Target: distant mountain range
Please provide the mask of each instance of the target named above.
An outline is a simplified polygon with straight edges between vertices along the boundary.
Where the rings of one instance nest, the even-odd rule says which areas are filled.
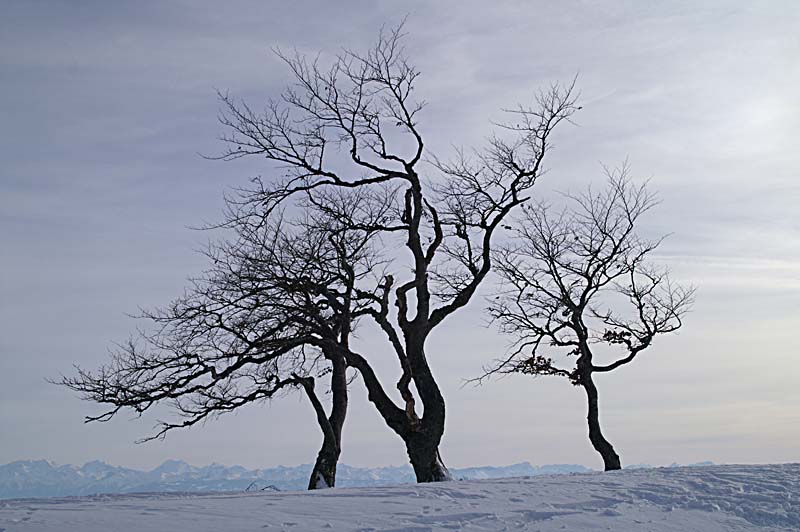
[[[218,464],[196,467],[179,460],[168,460],[149,472],[110,465],[101,461],[92,461],[81,466],[56,464],[46,460],[13,461],[0,467],[0,499],[88,495],[108,493],[159,492],[197,492],[263,490],[304,490],[313,465],[307,464],[290,467],[279,466],[274,468],[249,470],[241,466],[226,466]],[[506,466],[491,466],[451,469],[454,478],[464,480],[505,478],[593,471],[585,466],[572,464],[562,464],[537,466],[524,462]],[[411,466],[363,468],[340,464],[337,471],[337,486],[344,487],[389,485],[415,482]],[[629,469],[653,467],[645,464],[629,465]],[[711,461],[691,465],[714,465]]]
[[[101,461],[88,462],[82,466],[60,465],[44,460],[13,461],[0,467],[0,499],[86,495],[105,493],[234,491],[270,489],[285,490],[301,490],[306,488],[312,465],[308,464],[290,467],[249,470],[241,466],[228,467],[218,464],[196,467],[179,460],[169,460],[149,472],[110,465]],[[411,466],[370,468],[362,468],[340,464],[337,471],[337,487],[386,485],[415,482]],[[526,462],[502,467],[476,467],[450,470],[455,479],[486,479],[592,471],[584,466],[567,464],[535,466]]]

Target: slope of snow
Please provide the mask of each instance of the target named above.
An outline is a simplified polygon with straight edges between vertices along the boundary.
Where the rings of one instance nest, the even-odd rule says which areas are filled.
[[[421,532],[439,530],[503,531],[571,531],[610,530],[618,532],[663,531],[733,532],[751,530],[800,530],[800,464],[643,469],[614,472],[525,477],[499,480],[457,481],[438,484],[359,488],[340,488],[315,492],[254,493],[201,495],[159,494],[120,495],[54,499],[9,500],[0,502],[0,532],[50,531],[98,532],[112,530],[145,532],[170,530],[175,532],[264,530],[285,531]]]

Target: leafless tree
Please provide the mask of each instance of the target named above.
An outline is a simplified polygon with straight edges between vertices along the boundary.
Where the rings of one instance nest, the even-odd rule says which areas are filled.
[[[373,242],[378,235],[374,230],[347,228],[326,214],[323,207],[345,204],[362,212],[369,223],[378,224],[385,216],[385,202],[367,190],[331,193],[316,200],[320,208],[310,206],[295,220],[276,212],[270,217],[236,196],[230,199],[226,224],[236,235],[211,247],[207,253],[212,265],[203,277],[194,281],[187,293],[163,309],[143,313],[155,327],[142,335],[143,347],[132,341],[115,351],[110,363],[93,372],[78,368],[76,376],[63,378],[60,383],[83,394],[86,399],[110,406],[102,415],[88,417],[86,421],[106,421],[125,408],[141,414],[159,403],[170,403],[180,416],[178,421],[160,421],[157,432],[144,440],[162,437],[172,429],[189,427],[223,413],[270,398],[296,387],[304,390],[313,407],[324,438],[310,478],[309,489],[334,486],[348,399],[347,362],[341,353],[348,348],[352,331],[366,307],[355,297],[356,283],[381,271]],[[332,403],[329,415],[315,387],[315,377],[328,376]]]
[[[497,251],[497,271],[505,283],[488,310],[502,330],[516,338],[510,356],[488,369],[488,373],[518,373],[534,375],[554,375],[568,378],[574,385],[583,387],[587,395],[589,436],[591,443],[603,459],[606,470],[621,469],[620,457],[602,434],[599,421],[598,394],[593,374],[609,372],[629,363],[652,344],[656,336],[676,331],[692,305],[694,290],[671,282],[667,271],[648,264],[647,257],[662,240],[647,241],[637,236],[635,227],[641,217],[657,203],[645,185],[636,185],[629,178],[628,164],[618,170],[608,172],[608,186],[601,191],[568,196],[572,209],[556,212],[545,203],[525,206],[522,217],[512,230],[512,244]],[[622,349],[622,355],[611,363],[600,364],[595,361],[614,348]]]
[[[533,106],[510,109],[511,123],[500,125],[501,135],[492,137],[487,148],[470,155],[460,152],[452,163],[427,155],[418,121],[425,102],[415,98],[415,86],[419,73],[406,59],[402,45],[402,26],[381,33],[375,46],[363,53],[345,50],[325,67],[320,60],[277,51],[296,80],[283,94],[259,111],[224,94],[221,121],[228,130],[223,139],[229,147],[219,158],[228,160],[248,156],[266,158],[283,170],[283,179],[266,181],[257,179],[245,195],[251,204],[264,206],[267,211],[298,200],[315,202],[330,189],[361,189],[385,186],[394,192],[394,217],[380,224],[368,224],[349,208],[330,210],[345,226],[380,231],[388,249],[398,248],[389,273],[375,286],[363,284],[355,291],[396,355],[403,374],[396,384],[402,403],[390,397],[371,366],[372,355],[341,349],[348,363],[359,371],[368,389],[369,398],[387,424],[404,442],[418,482],[440,481],[450,478],[438,452],[445,425],[445,402],[430,367],[425,345],[433,329],[469,302],[490,271],[492,238],[506,217],[527,200],[527,194],[541,174],[554,129],[576,111],[574,87],[555,85],[538,95]],[[417,412],[417,399],[421,402],[422,414]]]

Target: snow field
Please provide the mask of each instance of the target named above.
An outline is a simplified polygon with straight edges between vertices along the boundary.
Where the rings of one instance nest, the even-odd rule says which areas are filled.
[[[800,464],[775,465],[737,465],[649,469],[599,473],[559,475],[372,488],[339,488],[314,492],[215,494],[131,494],[49,499],[23,499],[0,501],[0,532],[35,531],[82,532],[131,531],[141,532],[256,531],[288,531],[419,532],[456,530],[475,531],[582,531],[609,530],[618,532],[667,531],[735,532],[740,531],[800,531]]]

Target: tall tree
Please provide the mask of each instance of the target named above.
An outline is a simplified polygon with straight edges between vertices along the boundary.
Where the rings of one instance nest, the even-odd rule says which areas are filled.
[[[297,219],[287,219],[278,211],[268,216],[238,196],[230,199],[225,225],[234,232],[234,236],[210,247],[207,254],[212,266],[185,294],[163,309],[143,313],[154,327],[142,336],[143,343],[131,341],[113,353],[111,362],[92,372],[78,368],[77,375],[58,382],[83,394],[86,399],[111,407],[101,415],[88,417],[86,421],[106,421],[126,407],[140,414],[161,403],[172,404],[180,420],[160,422],[157,432],[144,440],[162,437],[172,429],[190,427],[209,418],[276,396],[293,388],[303,389],[314,409],[324,438],[309,481],[309,489],[334,486],[348,401],[347,363],[341,352],[347,349],[354,328],[365,307],[355,296],[356,283],[380,271],[373,242],[377,235],[373,230],[344,227],[322,209],[309,205]],[[320,207],[344,204],[362,213],[366,222],[377,224],[385,215],[386,204],[374,194],[366,198],[367,190],[330,194],[317,200]],[[332,403],[328,414],[315,386],[315,377],[328,376]]]
[[[620,457],[600,430],[598,392],[594,379],[595,374],[609,372],[628,364],[652,344],[656,336],[677,331],[693,302],[693,290],[671,282],[667,271],[648,264],[647,257],[662,240],[648,241],[637,236],[635,228],[640,218],[657,203],[645,185],[636,185],[628,178],[629,170],[627,164],[617,171],[608,171],[608,186],[601,191],[568,196],[571,208],[558,212],[543,203],[527,206],[512,231],[512,243],[496,253],[497,270],[505,283],[488,311],[502,330],[516,338],[510,356],[488,370],[489,374],[497,372],[563,376],[585,390],[588,406],[587,418],[590,442],[602,457],[606,470],[621,469]],[[622,349],[622,355],[609,363],[598,363],[596,359],[607,357],[613,348]]]
[[[225,160],[258,155],[280,165],[285,178],[274,181],[255,180],[248,201],[272,209],[300,198],[313,203],[325,190],[387,187],[394,192],[395,218],[380,224],[367,224],[348,208],[331,210],[337,219],[350,228],[366,228],[380,232],[386,242],[405,250],[394,255],[390,271],[377,286],[364,285],[356,291],[360,300],[369,305],[367,312],[383,333],[397,357],[402,373],[396,385],[401,403],[389,396],[372,367],[370,354],[363,355],[350,348],[340,349],[349,364],[361,372],[371,400],[388,426],[403,440],[419,483],[450,479],[438,450],[445,426],[445,401],[429,364],[425,343],[437,326],[468,303],[491,269],[492,237],[505,218],[527,200],[527,193],[541,175],[553,130],[576,111],[574,87],[556,85],[538,95],[534,106],[511,109],[512,122],[501,126],[503,135],[491,137],[487,148],[469,157],[462,152],[450,163],[431,157],[424,166],[425,144],[417,121],[425,103],[414,97],[419,72],[408,62],[402,48],[402,26],[380,34],[376,45],[363,54],[345,50],[326,67],[318,60],[277,52],[294,75],[295,83],[259,112],[225,94],[222,121],[228,131],[222,139],[230,146],[220,157]],[[417,399],[423,410],[417,413]]]

